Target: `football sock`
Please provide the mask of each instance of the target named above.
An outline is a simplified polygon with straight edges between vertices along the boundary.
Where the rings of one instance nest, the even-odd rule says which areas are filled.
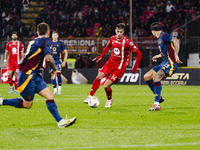
[[[15,79],[15,83],[14,81],[15,89],[16,91],[18,87],[18,81],[16,76]]]
[[[58,85],[61,86],[62,83],[61,74],[60,72],[58,73],[57,74]]]
[[[56,80],[55,78],[54,80],[52,80],[53,89],[54,87],[55,89],[57,85]]]
[[[112,89],[110,88],[106,89],[105,89],[108,101],[109,100],[113,99],[112,98]]]
[[[159,102],[160,101],[161,93],[162,88],[161,83],[160,81],[156,82],[154,84],[154,90],[155,98],[155,102]]]
[[[14,98],[12,99],[4,99],[3,101],[3,105],[7,105],[16,107],[17,108],[22,108],[23,106],[23,100],[20,98]]]
[[[58,121],[62,120],[62,118],[59,113],[57,107],[57,106],[54,100],[46,100],[46,105],[48,109],[51,113],[57,122],[60,122]]]
[[[150,81],[146,81],[147,84],[153,93],[154,93],[154,84],[153,80],[148,80]]]
[[[92,89],[91,87],[90,95],[93,96],[98,88],[99,88],[101,79],[97,78],[93,81]]]
[[[8,81],[11,87],[13,86],[13,82],[12,77],[8,77]]]

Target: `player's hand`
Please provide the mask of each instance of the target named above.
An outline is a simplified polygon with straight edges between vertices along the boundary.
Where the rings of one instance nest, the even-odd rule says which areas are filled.
[[[157,59],[160,58],[160,55],[154,55],[156,56],[152,57],[152,61],[155,62],[157,62]]]
[[[56,78],[57,74],[57,70],[55,71],[52,70],[51,73],[51,79],[54,80]]]
[[[66,66],[66,63],[64,61],[61,65],[62,68]]]
[[[7,62],[4,62],[4,67],[7,67]]]
[[[91,61],[96,61],[97,62],[101,60],[103,58],[99,56],[95,58]]]
[[[175,55],[175,59],[178,64],[182,64],[184,62],[180,61],[180,60],[178,55]]]

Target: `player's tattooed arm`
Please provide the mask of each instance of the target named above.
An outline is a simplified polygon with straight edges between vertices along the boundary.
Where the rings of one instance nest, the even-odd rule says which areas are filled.
[[[57,74],[56,66],[55,65],[54,60],[51,54],[48,54],[44,57],[46,57],[46,61],[48,65],[52,68],[51,77],[52,81],[53,80],[56,78]]]
[[[51,54],[48,54],[44,57],[46,57],[46,61],[49,66],[50,67],[51,67],[53,71],[56,71],[56,67],[54,61],[54,60]]]
[[[173,37],[172,40],[172,41],[174,44],[175,54],[175,58],[177,63],[182,63],[182,60],[181,62],[178,55],[180,47],[180,42],[177,38]]]

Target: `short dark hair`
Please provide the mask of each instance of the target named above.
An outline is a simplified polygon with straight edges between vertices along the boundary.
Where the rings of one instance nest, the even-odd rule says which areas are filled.
[[[49,29],[50,29],[48,24],[44,22],[41,23],[37,25],[37,30],[39,33],[39,35],[45,35]]]
[[[153,22],[150,27],[152,32],[152,30],[157,31],[163,30],[162,29],[159,22]]]
[[[116,26],[116,28],[123,29],[125,29],[125,24],[123,23],[118,23]]]
[[[57,33],[58,35],[60,34],[56,31],[53,31],[52,34]]]
[[[18,34],[15,30],[14,32],[13,30],[12,35],[14,34],[18,35]]]

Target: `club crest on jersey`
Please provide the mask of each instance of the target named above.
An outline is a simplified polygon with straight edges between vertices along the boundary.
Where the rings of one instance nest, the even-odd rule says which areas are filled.
[[[14,48],[12,48],[12,52],[13,54],[17,52],[17,50],[14,46]]]
[[[114,48],[114,52],[117,56],[118,55],[120,54],[120,50],[118,48]]]
[[[115,41],[115,43],[121,44],[121,42]]]
[[[57,44],[57,47],[59,47],[59,44]]]
[[[161,40],[159,40],[158,43],[161,44]]]

